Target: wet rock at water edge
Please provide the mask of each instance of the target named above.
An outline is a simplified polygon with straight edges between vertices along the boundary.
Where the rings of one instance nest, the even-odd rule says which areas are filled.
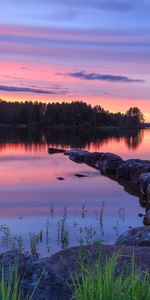
[[[146,226],[148,227],[142,227],[132,228],[128,230],[119,237],[116,242],[115,245],[119,245],[119,246],[123,245],[130,246],[150,246],[150,226]]]
[[[62,177],[57,177],[56,179],[60,181],[66,180]]]
[[[89,154],[85,159],[85,163],[90,166],[93,167],[97,167],[95,165],[97,161],[99,161],[104,153],[102,152],[103,153],[97,152],[92,152],[94,153],[89,153]]]
[[[64,155],[68,155],[71,160],[77,163],[81,163],[85,162],[85,158],[89,155],[89,152],[85,150],[67,150],[69,151],[65,151],[64,154]]]
[[[65,151],[66,150],[54,148],[48,148],[48,153],[51,154],[64,153]]]
[[[113,153],[103,153],[101,156],[100,160],[97,161],[95,165],[100,171],[105,173],[106,172],[111,173],[115,173],[117,168],[123,163],[123,161],[121,157]]]
[[[124,162],[117,168],[116,173],[117,179],[121,179],[128,180],[132,183],[135,184],[139,184],[140,180],[140,176],[143,172],[144,173],[150,172],[150,161],[143,160],[137,159],[130,159]]]

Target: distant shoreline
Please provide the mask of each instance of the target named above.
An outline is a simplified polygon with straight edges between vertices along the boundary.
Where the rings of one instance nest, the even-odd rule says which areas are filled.
[[[30,129],[38,129],[40,128],[41,130],[50,129],[56,129],[60,130],[67,129],[87,129],[104,130],[122,130],[126,129],[131,130],[138,130],[143,129],[150,128],[150,124],[148,125],[147,123],[146,125],[144,124],[140,126],[134,127],[130,127],[112,126],[100,126],[82,125],[76,125],[72,126],[62,125],[49,125],[45,126],[45,127],[40,124],[23,124],[19,123],[17,124],[0,124],[0,128],[7,128]]]

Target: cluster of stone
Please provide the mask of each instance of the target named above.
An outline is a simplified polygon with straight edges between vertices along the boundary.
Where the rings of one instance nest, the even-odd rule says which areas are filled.
[[[69,151],[65,151],[64,154],[69,156],[70,159],[78,163],[85,163],[92,167],[93,167],[99,170],[103,174],[113,174],[117,181],[127,182],[128,181],[132,184],[138,186],[139,192],[144,199],[149,203],[150,203],[150,161],[146,160],[136,159],[130,159],[125,161],[119,156],[113,153],[101,153],[97,152],[91,153],[87,151],[83,150],[71,150]]]
[[[66,151],[62,149],[57,149],[49,148],[48,152],[51,154],[56,153],[64,153],[64,155],[68,155],[71,160],[77,163],[85,163],[90,166],[100,171],[103,175],[107,176],[121,184],[127,192],[134,194],[139,195],[141,205],[146,208],[146,212],[144,218],[144,225],[150,225],[150,160],[132,159],[124,160],[119,156],[113,153],[94,152],[92,153],[85,150],[68,150]]]

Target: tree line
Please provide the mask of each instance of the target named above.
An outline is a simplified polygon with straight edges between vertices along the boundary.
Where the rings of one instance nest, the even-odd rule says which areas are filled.
[[[38,102],[9,102],[0,100],[0,124],[15,125],[21,124],[28,126],[39,126],[43,127],[58,126],[76,126],[74,127],[83,126],[94,126],[103,127],[107,126],[127,128],[134,128],[141,127],[144,122],[144,117],[142,113],[138,107],[132,107],[124,114],[119,112],[117,113],[113,113],[105,110],[99,105],[92,107],[92,106],[81,101],[77,101],[69,103],[64,102],[62,103],[47,103],[49,104]]]

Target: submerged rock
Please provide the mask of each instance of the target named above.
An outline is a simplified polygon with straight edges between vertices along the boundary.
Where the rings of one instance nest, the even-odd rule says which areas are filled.
[[[57,177],[56,179],[60,181],[63,181],[65,179],[62,177]]]
[[[140,218],[144,216],[143,213],[139,213],[138,215]]]
[[[75,176],[80,178],[89,177],[87,175],[76,173]]]
[[[146,227],[139,227],[130,229],[121,235],[120,236],[117,240],[115,244],[116,245],[137,246],[150,246],[150,226]]]
[[[48,148],[48,153],[50,154],[63,153],[66,151],[62,149],[52,148]]]

